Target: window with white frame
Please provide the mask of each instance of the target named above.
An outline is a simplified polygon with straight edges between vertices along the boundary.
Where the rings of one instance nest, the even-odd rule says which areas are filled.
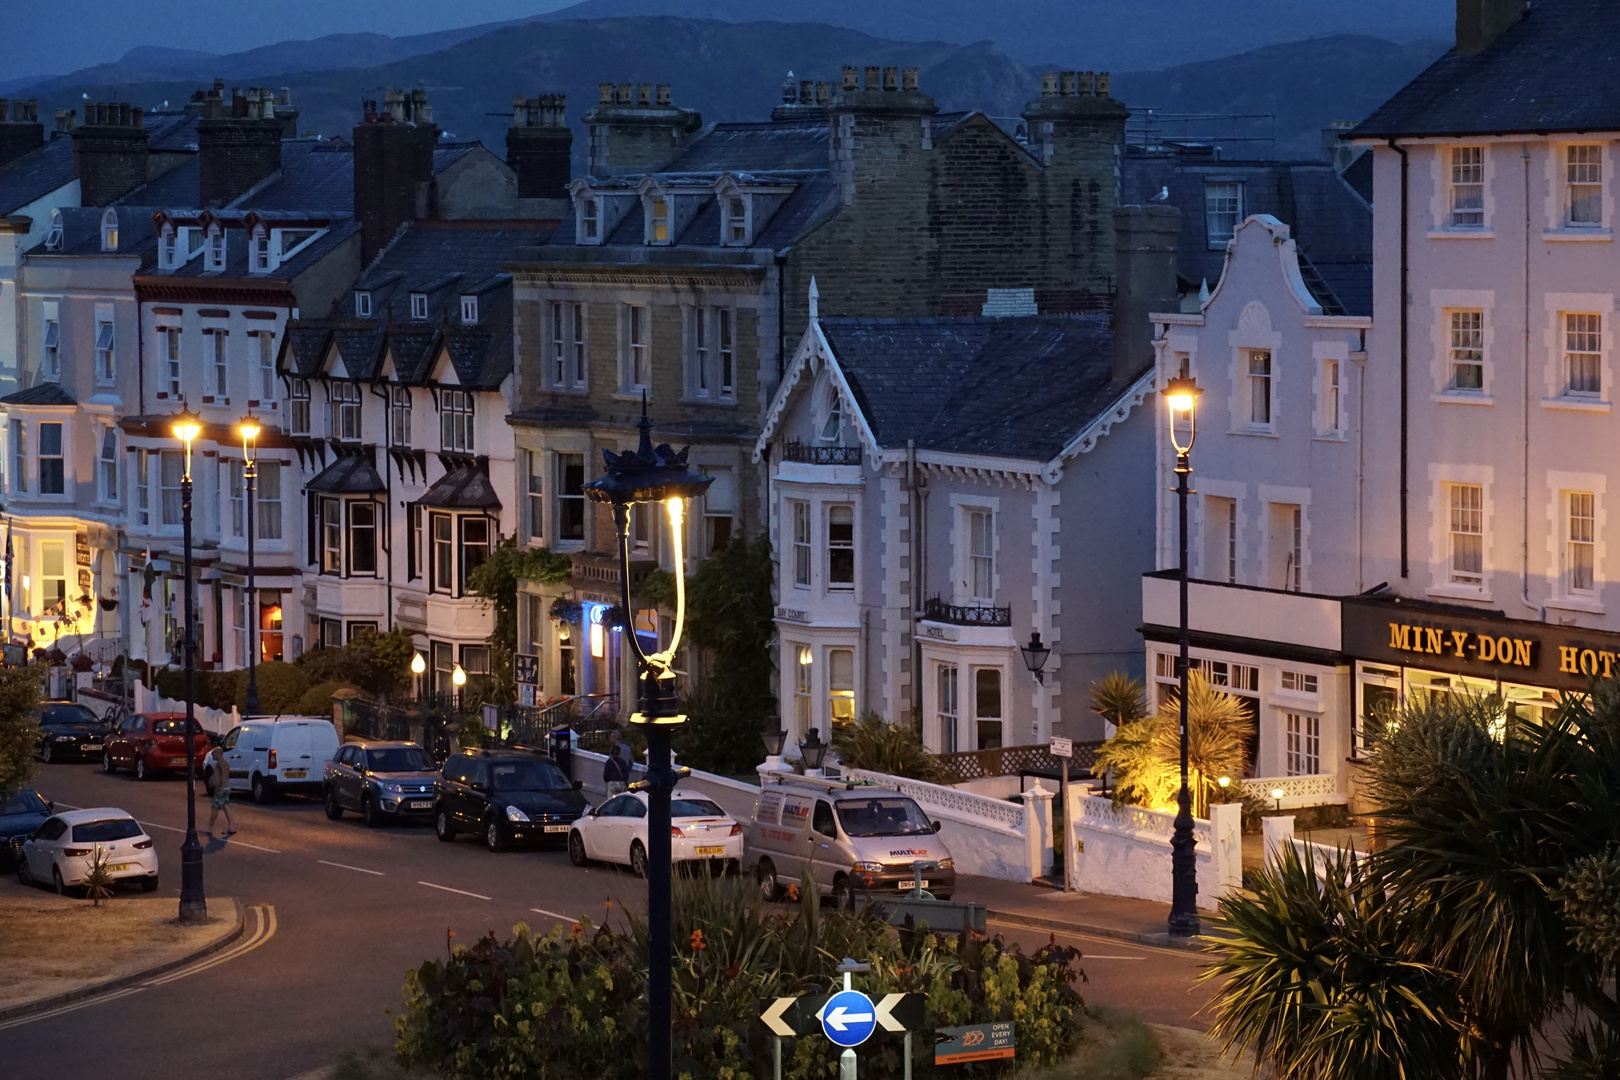
[[[261,226],[254,229],[250,247],[250,255],[251,273],[267,273],[271,268],[271,262],[270,239],[267,231]]]
[[[10,445],[12,460],[12,474],[14,482],[14,490],[18,493],[25,493],[29,492],[28,446],[27,425],[25,421],[13,418],[10,422]]]
[[[732,309],[722,308],[717,310],[718,381],[717,386],[719,397],[728,400],[735,397],[735,348],[734,315]]]
[[[1480,586],[1483,582],[1483,487],[1478,484],[1455,483],[1447,485],[1448,511],[1448,580],[1453,584]]]
[[[172,225],[164,225],[160,238],[159,265],[161,269],[172,269],[178,265],[178,250],[175,230]]]
[[[289,379],[289,429],[291,434],[305,436],[310,435],[311,394],[309,380],[298,378]]]
[[[213,328],[204,330],[205,351],[209,362],[212,381],[213,394],[220,399],[229,395],[228,350],[228,332],[223,329]]]
[[[324,497],[319,500],[321,537],[321,572],[336,574],[342,571],[343,538],[342,501],[336,498]]]
[[[589,243],[597,243],[600,239],[600,201],[594,198],[587,197],[580,199],[580,216],[582,239]]]
[[[937,670],[937,691],[936,712],[940,733],[940,748],[942,753],[954,753],[958,751],[959,735],[959,680],[958,669],[954,664],[940,663]]]
[[[1244,184],[1239,181],[1210,181],[1205,183],[1205,213],[1208,246],[1213,249],[1223,248],[1232,239],[1236,226],[1243,220]]]
[[[835,384],[829,382],[824,393],[823,417],[819,436],[822,442],[837,442],[841,434],[842,418],[841,397]]]
[[[834,729],[853,722],[855,718],[855,677],[854,650],[830,647],[826,650],[828,691],[828,717],[831,728]]]
[[[464,295],[460,299],[461,319],[462,325],[476,325],[479,321],[479,304],[477,295]]]
[[[38,426],[38,492],[42,495],[65,495],[65,470],[63,424],[59,422],[40,422]]]
[[[1475,145],[1451,147],[1449,158],[1449,171],[1447,227],[1454,229],[1482,229],[1484,225],[1484,147]]]
[[[1595,497],[1592,492],[1566,492],[1567,524],[1565,583],[1567,594],[1574,596],[1592,596],[1595,592],[1595,534],[1596,528]]]
[[[585,480],[585,468],[584,455],[577,453],[558,453],[557,457],[558,479],[558,540],[565,542],[576,542],[585,540],[585,499],[583,487]]]
[[[570,328],[572,335],[572,352],[573,366],[571,380],[572,388],[578,390],[586,389],[588,365],[587,341],[586,304],[577,302],[571,304]]]
[[[227,470],[231,516],[231,536],[237,538],[245,537],[245,491],[244,462],[234,460],[229,462]]]
[[[658,195],[649,199],[647,217],[648,222],[646,243],[660,245],[670,244],[671,240],[670,202],[665,198]]]
[[[647,390],[650,385],[650,339],[649,312],[647,306],[642,304],[625,304],[623,320],[625,346],[621,359],[621,392],[629,393]]]
[[[560,388],[567,386],[568,339],[566,313],[567,305],[559,301],[553,301],[548,304],[550,368],[549,373],[552,386]]]
[[[1318,677],[1314,674],[1285,669],[1280,672],[1280,688],[1285,691],[1310,695],[1315,695],[1319,693]]]
[[[489,557],[493,542],[490,518],[480,516],[462,516],[461,522],[461,562],[460,593],[466,593],[469,576]]]
[[[207,237],[207,251],[205,257],[205,267],[210,272],[223,272],[226,265],[226,252],[227,248],[226,235],[223,229],[216,225],[210,228]]]
[[[812,529],[810,503],[800,500],[788,500],[788,506],[791,528],[793,563],[793,584],[799,588],[810,588],[812,575]]]
[[[1267,587],[1297,592],[1301,589],[1302,537],[1303,510],[1301,505],[1288,503],[1269,503],[1268,508],[1268,525],[1267,548],[1268,562]]]
[[[1601,358],[1601,315],[1597,313],[1564,312],[1563,316],[1564,328],[1564,365],[1566,380],[1566,395],[1596,397],[1602,394]]]
[[[149,526],[151,522],[150,515],[150,477],[149,473],[150,465],[149,451],[143,449],[135,450],[135,474],[133,483],[136,497],[136,520],[138,525]]]
[[[61,370],[60,351],[61,347],[60,326],[58,314],[59,309],[56,302],[48,302],[42,306],[44,314],[42,327],[40,373],[43,379],[54,380],[59,379]]]
[[[1448,329],[1448,355],[1449,369],[1448,390],[1474,393],[1484,391],[1484,343],[1482,310],[1448,310],[1446,314]]]
[[[254,354],[257,360],[258,378],[257,394],[258,400],[264,403],[272,402],[275,398],[276,382],[274,342],[276,337],[272,331],[256,331],[249,334],[255,345]]]
[[[701,306],[691,308],[692,352],[688,383],[694,396],[702,398],[710,397],[711,391],[710,349],[708,309]]]
[[[411,319],[419,321],[427,319],[428,315],[428,297],[426,293],[412,292],[409,297]]]
[[[41,541],[40,546],[41,614],[64,614],[66,610],[67,594],[67,567],[66,544],[61,541]]]
[[[544,511],[545,480],[543,452],[539,450],[526,450],[525,455],[525,522],[528,539],[541,544],[545,540]]]
[[[633,554],[643,558],[653,558],[657,528],[654,504],[644,502],[638,502],[631,505],[629,515],[629,537]]]
[[[1285,712],[1286,751],[1285,756],[1285,775],[1294,776],[1318,775],[1321,771],[1321,717],[1313,714]]]
[[[48,230],[45,241],[45,247],[47,251],[60,251],[63,247],[65,232],[60,210],[53,210],[51,216]]]
[[[119,247],[119,228],[116,210],[108,209],[103,216],[101,227],[101,251],[106,252],[117,252]]]
[[[1326,358],[1321,361],[1318,412],[1319,433],[1325,436],[1338,436],[1343,430],[1341,371],[1341,361],[1336,358]]]
[[[1567,146],[1565,152],[1565,226],[1579,228],[1601,227],[1603,219],[1602,147],[1597,144],[1577,144]]]
[[[362,438],[362,420],[361,389],[357,383],[339,381],[329,383],[327,388],[330,402],[329,423],[331,437],[344,441],[359,442]]]
[[[180,331],[179,327],[160,327],[159,332],[162,339],[168,397],[177,398],[182,396]]]
[[[374,575],[377,571],[377,504],[369,501],[352,501],[348,503],[349,523],[348,549],[349,559],[348,573],[352,575]]]
[[[411,393],[409,387],[393,386],[389,388],[390,430],[390,445],[396,447],[409,447],[411,443]]]
[[[705,470],[713,479],[703,498],[703,554],[707,556],[729,545],[733,535],[737,500],[735,476],[730,468],[711,467]]]
[[[1237,579],[1237,504],[1236,499],[1205,495],[1203,499],[1204,559],[1203,576],[1208,580],[1235,583]]]
[[[1269,427],[1272,422],[1272,355],[1270,350],[1254,349],[1246,353],[1246,376],[1248,396],[1248,423],[1253,427]]]
[[[802,739],[814,725],[813,708],[813,649],[805,644],[788,643],[788,648],[793,656],[794,684],[794,714],[796,722],[794,733],[795,738]]]
[[[451,515],[434,513],[429,515],[430,571],[430,591],[449,593],[454,591],[454,524]]]
[[[833,504],[826,508],[828,565],[827,570],[827,589],[832,590],[853,590],[855,578],[855,553],[853,523],[853,506],[846,504]]]
[[[113,383],[116,374],[115,355],[115,338],[114,323],[109,319],[98,319],[96,326],[95,349],[96,375],[99,382],[106,383]]]
[[[117,429],[111,425],[103,428],[99,458],[100,488],[100,497],[102,501],[116,503],[119,498],[118,475],[118,446]]]
[[[354,294],[354,307],[356,318],[369,318],[372,314],[372,296],[369,290],[357,290]]]
[[[727,245],[740,246],[748,244],[750,237],[748,200],[740,195],[729,195],[723,201],[725,216],[724,233]]]
[[[282,510],[282,466],[280,462],[260,460],[256,466],[256,520],[255,524],[258,540],[280,541],[283,537]]]
[[[159,482],[161,513],[161,523],[165,526],[181,526],[182,503],[181,496],[181,483],[184,471],[184,461],[181,451],[159,451]]]
[[[450,452],[471,453],[474,449],[474,412],[473,393],[463,390],[445,389],[440,391],[441,431],[442,450]]]
[[[967,583],[971,600],[987,602],[994,600],[994,514],[990,509],[974,508],[965,512],[968,547],[967,554]]]

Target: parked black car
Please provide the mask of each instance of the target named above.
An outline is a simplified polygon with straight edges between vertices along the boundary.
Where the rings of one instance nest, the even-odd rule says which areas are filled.
[[[104,751],[105,741],[110,733],[106,724],[89,709],[81,704],[65,701],[45,701],[40,704],[37,711],[42,734],[37,753],[44,762],[51,763],[69,760],[100,759]]]
[[[550,759],[534,753],[468,750],[452,756],[445,764],[436,785],[434,816],[436,834],[441,841],[450,842],[460,831],[479,833],[490,850],[500,852],[516,841],[550,839],[565,843],[571,824],[583,815],[588,805],[580,792],[581,782],[570,782]]]
[[[323,801],[327,817],[338,821],[346,809],[359,813],[367,825],[374,826],[395,818],[417,818],[425,820],[433,816],[435,787],[439,769],[422,749],[413,743],[363,740],[344,744],[324,768]]]
[[[0,866],[14,866],[20,856],[22,844],[49,818],[54,806],[31,788],[23,788],[8,796],[0,796]]]

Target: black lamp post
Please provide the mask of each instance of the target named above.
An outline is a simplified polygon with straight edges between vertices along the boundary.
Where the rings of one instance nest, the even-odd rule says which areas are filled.
[[[1192,470],[1189,457],[1196,433],[1196,404],[1200,391],[1191,377],[1171,378],[1166,388],[1170,437],[1175,450],[1179,523],[1179,681],[1180,784],[1172,840],[1172,904],[1167,927],[1172,936],[1190,937],[1199,933],[1202,924],[1196,910],[1197,887],[1194,824],[1189,778],[1188,693],[1189,671],[1188,563],[1188,511],[1189,481]],[[1176,423],[1184,416],[1187,423],[1184,444]]]
[[[779,729],[762,733],[762,737],[767,757],[779,758],[787,735],[786,730]]]
[[[246,715],[251,716],[258,714],[261,708],[256,681],[257,644],[256,633],[260,614],[257,603],[255,583],[255,531],[254,514],[256,494],[256,440],[262,430],[251,414],[238,425],[243,441],[244,463],[243,474],[245,489],[247,549],[246,617],[248,636],[248,675],[244,705]]]
[[[686,499],[701,496],[713,480],[688,468],[686,448],[676,452],[666,444],[653,446],[644,398],[638,449],[621,453],[604,450],[605,474],[584,486],[589,498],[612,506],[619,547],[622,603],[628,623],[621,632],[636,659],[638,674],[638,708],[630,722],[645,726],[648,748],[648,774],[637,786],[648,792],[648,1004],[650,1080],[669,1080],[672,1074],[671,795],[676,777],[671,767],[670,728],[687,719],[678,712],[671,666],[684,622],[684,575],[681,533]],[[669,647],[651,655],[644,653],[635,632],[630,595],[630,508],[640,502],[665,502],[670,518],[677,600],[676,622]]]
[[[1039,684],[1044,685],[1043,671],[1051,651],[1050,647],[1044,644],[1038,632],[1032,632],[1029,643],[1019,648],[1027,668]]]
[[[811,728],[806,738],[801,741],[799,747],[806,775],[812,772],[820,772],[830,745],[821,740],[818,729]]]
[[[186,410],[177,416],[171,430],[184,447],[184,469],[180,483],[183,536],[184,669],[185,675],[186,721],[187,830],[181,850],[181,892],[178,918],[183,922],[201,922],[207,919],[203,874],[203,855],[196,829],[196,809],[195,790],[196,768],[195,741],[196,735],[194,678],[196,626],[192,576],[192,499],[193,487],[191,471],[192,443],[202,432],[201,418]]]

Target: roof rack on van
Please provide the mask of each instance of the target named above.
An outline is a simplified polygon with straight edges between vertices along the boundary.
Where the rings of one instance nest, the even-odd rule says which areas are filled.
[[[871,781],[848,778],[815,777],[783,772],[772,772],[770,775],[773,781],[779,784],[785,782],[801,783],[814,786],[820,786],[830,790],[837,789],[853,790],[858,787],[871,786],[879,786]]]

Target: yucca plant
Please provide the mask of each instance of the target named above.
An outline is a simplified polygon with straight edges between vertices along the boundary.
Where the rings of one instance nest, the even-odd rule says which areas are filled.
[[[943,782],[943,773],[934,755],[925,748],[916,724],[904,722],[888,723],[877,712],[868,712],[859,720],[834,729],[831,745],[840,762],[850,767],[934,783]]]
[[[1145,688],[1142,681],[1129,676],[1122,672],[1114,671],[1093,683],[1090,692],[1090,709],[1119,729],[1146,715],[1145,700]]]
[[[99,907],[101,902],[110,897],[114,881],[105,850],[98,846],[95,851],[89,871],[84,880],[85,896],[90,899],[95,907]]]
[[[1123,726],[1097,752],[1096,765],[1111,769],[1115,776],[1114,802],[1161,808],[1173,808],[1180,785],[1180,724],[1178,699],[1169,699],[1157,714]],[[1193,792],[1195,815],[1204,816],[1221,777],[1241,777],[1245,769],[1245,748],[1254,726],[1238,699],[1213,687],[1201,673],[1190,672],[1188,698],[1189,789]]]

